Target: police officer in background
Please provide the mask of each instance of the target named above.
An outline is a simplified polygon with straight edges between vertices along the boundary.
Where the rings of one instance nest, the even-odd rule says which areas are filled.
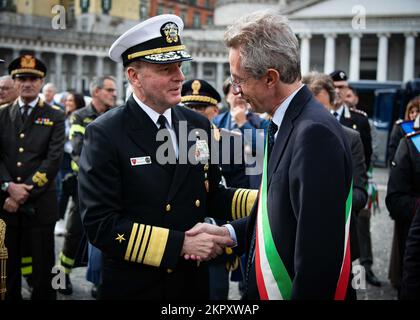
[[[54,264],[54,226],[57,219],[57,199],[55,189],[55,178],[61,163],[64,144],[64,112],[45,103],[38,95],[42,87],[47,69],[44,63],[31,55],[24,55],[12,61],[8,69],[10,74],[15,80],[18,86],[19,97],[15,102],[0,108],[0,163],[1,205],[0,218],[7,222],[6,244],[9,254],[7,266],[7,292],[6,299],[21,299],[21,250],[23,238],[29,243],[32,259],[32,299],[56,299],[56,294],[51,285],[52,275],[52,268]]]
[[[331,112],[339,121],[343,125],[358,131],[362,140],[366,166],[366,171],[371,167],[372,145],[371,130],[367,115],[365,112],[348,106],[345,101],[349,88],[347,80],[347,76],[345,72],[341,70],[336,70],[330,74],[336,90],[336,101]],[[358,221],[357,225],[360,254],[359,262],[365,268],[366,274],[366,280],[371,284],[375,286],[380,286],[381,283],[372,271],[373,258],[370,229],[370,223],[371,211],[368,209],[362,209],[358,215]]]
[[[73,268],[86,265],[87,244],[80,215],[78,202],[77,183],[77,176],[79,169],[79,161],[82,150],[84,135],[87,125],[94,121],[99,116],[115,106],[117,94],[115,78],[109,76],[102,76],[93,80],[90,84],[90,93],[92,97],[91,103],[85,107],[74,112],[70,120],[71,127],[69,136],[72,147],[72,151],[71,156],[72,160],[71,165],[73,171],[73,175],[69,175],[65,181],[65,185],[67,184],[72,196],[72,206],[67,220],[66,229],[62,250],[60,253],[60,265],[64,267],[66,274],[66,283],[65,288],[59,288],[58,291],[63,294],[68,295],[72,294],[73,290],[72,284],[70,278],[70,274]]]

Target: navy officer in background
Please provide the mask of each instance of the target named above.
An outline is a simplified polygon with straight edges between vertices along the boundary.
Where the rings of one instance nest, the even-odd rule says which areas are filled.
[[[257,192],[243,189],[227,189],[220,185],[221,174],[218,166],[207,161],[211,158],[211,143],[201,135],[212,136],[210,122],[200,114],[177,105],[181,100],[181,87],[185,79],[181,69],[181,62],[192,60],[181,41],[183,21],[175,15],[159,15],[144,21],[126,32],[115,41],[110,50],[111,59],[124,64],[126,75],[133,89],[133,93],[125,104],[106,113],[87,126],[82,154],[79,165],[79,191],[82,220],[90,242],[103,252],[102,282],[99,288],[98,297],[108,299],[207,299],[209,295],[208,270],[206,261],[222,253],[224,247],[234,245],[230,237],[205,234],[189,236],[184,233],[208,216],[229,220],[249,213]],[[187,151],[192,151],[193,161],[185,161]],[[185,129],[192,138],[187,140],[181,129]],[[190,258],[203,257],[202,261],[195,261]]]

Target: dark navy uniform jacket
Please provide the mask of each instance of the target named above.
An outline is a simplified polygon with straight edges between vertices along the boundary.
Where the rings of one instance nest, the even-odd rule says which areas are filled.
[[[26,203],[20,208],[29,214],[23,216],[23,224],[32,226],[53,223],[57,220],[57,200],[55,188],[55,177],[60,167],[64,148],[65,133],[64,122],[64,112],[49,105],[40,99],[23,125],[18,101],[0,108],[0,183],[7,182],[23,183],[34,186]],[[12,214],[2,211],[3,204],[8,194],[1,192],[0,203],[0,218],[4,219],[8,224],[17,226],[18,221],[18,214]]]
[[[293,98],[286,112],[278,132],[268,165],[267,188],[267,199],[268,217],[275,246],[292,281],[292,299],[333,299],[336,290],[344,255],[346,201],[351,187],[352,173],[351,151],[341,126],[322,105],[317,102],[308,88],[304,86]],[[232,222],[238,238],[238,245],[249,249],[257,215],[257,204],[249,217]],[[253,262],[249,275],[248,292],[248,299],[259,299],[255,274],[255,267]]]
[[[190,164],[171,166],[159,164],[156,159],[156,151],[161,143],[156,141],[157,127],[150,118],[137,104],[131,95],[126,104],[111,110],[87,126],[82,153],[80,160],[79,183],[80,206],[83,223],[91,243],[102,251],[104,256],[100,297],[107,298],[174,299],[206,299],[208,295],[208,276],[207,263],[198,264],[194,261],[187,261],[180,255],[184,240],[184,233],[207,216],[228,220],[239,218],[248,215],[256,197],[256,192],[243,189],[226,189],[220,185],[220,171],[217,165]],[[172,121],[176,134],[181,121],[186,121],[188,134],[202,128],[211,137],[209,121],[199,114],[184,107],[177,106],[172,109]],[[196,141],[188,141],[188,150],[195,150]],[[138,159],[143,165],[137,165],[133,159]]]

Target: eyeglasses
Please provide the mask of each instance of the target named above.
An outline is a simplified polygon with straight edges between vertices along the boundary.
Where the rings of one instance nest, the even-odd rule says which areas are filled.
[[[240,80],[234,80],[232,76],[231,75],[229,81],[232,87],[234,93],[238,94],[239,93],[242,91],[241,84],[245,83],[249,78],[250,77]]]
[[[104,90],[110,93],[116,92],[117,90],[113,88],[101,88]]]

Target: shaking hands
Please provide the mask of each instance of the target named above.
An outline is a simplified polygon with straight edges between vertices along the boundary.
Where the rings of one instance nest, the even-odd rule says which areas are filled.
[[[227,228],[223,226],[219,226],[206,223],[198,223],[191,229],[185,232],[184,244],[181,253],[187,261],[189,259],[200,261],[206,261],[215,258],[223,253],[225,247],[235,246],[235,242],[231,239],[230,234]]]

